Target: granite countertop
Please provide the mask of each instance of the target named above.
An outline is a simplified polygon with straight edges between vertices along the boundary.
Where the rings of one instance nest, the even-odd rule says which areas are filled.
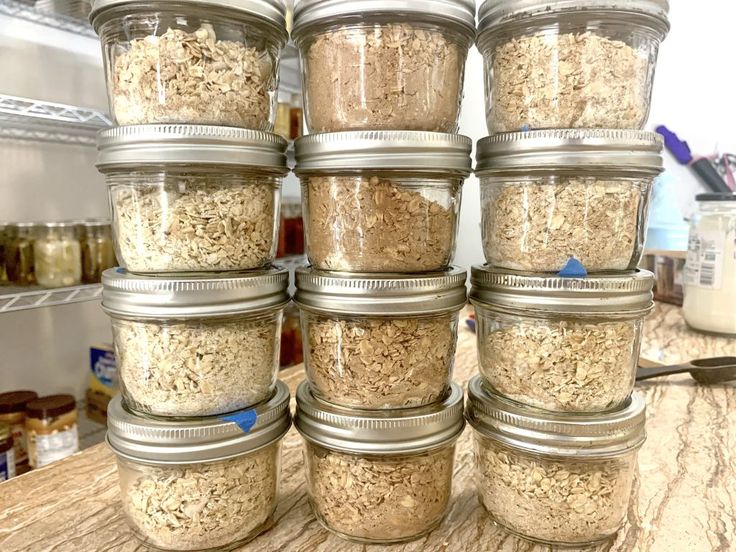
[[[596,548],[601,551],[724,552],[736,549],[736,386],[699,387],[687,376],[675,376],[641,385],[648,402],[648,440],[639,454],[639,473],[626,525],[615,542]],[[98,445],[63,461],[12,480],[0,486],[0,549],[4,552],[90,552],[146,550],[135,539],[125,523],[121,509],[114,456],[104,445]],[[477,551],[528,552],[547,549],[510,536],[489,522],[473,491],[471,432],[469,428],[459,441],[452,507],[444,524],[420,541],[386,548],[347,543],[321,528],[310,512],[305,493],[300,436],[292,429],[285,440],[281,492],[275,527],[240,549],[250,552],[296,551],[303,552],[340,552],[387,549],[392,552]],[[699,335],[687,329],[677,308],[660,304],[646,323],[643,357],[668,363],[708,356],[736,355],[736,339]],[[475,336],[463,325],[460,331],[455,380],[463,384],[477,372]],[[281,372],[292,391],[304,375],[301,366]]]

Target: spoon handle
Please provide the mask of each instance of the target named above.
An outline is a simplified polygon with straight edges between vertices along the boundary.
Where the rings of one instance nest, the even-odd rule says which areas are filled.
[[[690,372],[694,367],[688,363],[681,364],[648,368],[638,367],[636,377],[636,381],[641,381],[664,376]]]

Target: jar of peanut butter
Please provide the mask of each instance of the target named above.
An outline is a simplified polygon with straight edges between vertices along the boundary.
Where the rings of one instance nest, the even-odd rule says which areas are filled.
[[[15,471],[17,475],[27,472],[29,469],[28,463],[27,442],[25,426],[27,403],[39,397],[34,391],[20,390],[0,394],[0,423],[5,423],[9,425],[13,440],[13,445],[15,461]]]
[[[28,403],[26,407],[26,429],[28,441],[28,450],[30,466],[34,468],[41,467],[71,455],[79,450],[79,445],[77,424],[78,416],[74,397],[70,395],[54,395],[36,399]]]

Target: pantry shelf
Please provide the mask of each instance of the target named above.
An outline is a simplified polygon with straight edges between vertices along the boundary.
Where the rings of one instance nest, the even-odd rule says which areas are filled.
[[[21,19],[56,29],[88,37],[95,38],[96,36],[91,26],[86,20],[81,18],[85,8],[83,0],[56,0],[53,4],[49,2],[39,2],[35,5],[15,0],[0,0],[0,14]],[[74,17],[68,14],[80,14],[80,17]],[[46,6],[54,6],[52,9]]]
[[[53,289],[34,289],[14,287],[0,288],[0,313],[10,312],[75,303],[100,299],[103,287],[99,284],[92,284]]]
[[[111,126],[111,121],[104,113],[91,109],[0,94],[0,137],[27,140],[61,142],[89,146],[95,145],[97,131]]]

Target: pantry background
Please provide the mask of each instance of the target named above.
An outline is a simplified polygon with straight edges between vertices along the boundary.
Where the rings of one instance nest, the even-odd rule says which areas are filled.
[[[733,90],[726,86],[729,68],[718,63],[732,50],[731,22],[736,21],[736,4],[725,0],[706,0],[696,3],[686,0],[670,0],[672,32],[661,48],[654,91],[650,128],[663,123],[688,141],[694,153],[709,154],[717,149],[736,151],[736,111],[733,107]],[[16,0],[0,0],[0,111],[5,95],[85,107],[106,113],[107,107],[99,44],[91,30],[85,34],[83,29],[63,30],[23,18],[23,6]],[[0,365],[2,372],[0,391],[30,387],[40,394],[71,393],[82,399],[87,383],[89,346],[110,341],[109,321],[95,301],[6,313],[0,313]],[[97,155],[94,147],[55,142],[8,139],[7,122],[0,115],[0,220],[55,220],[107,216],[107,196],[102,177],[93,166]],[[465,267],[482,261],[478,180],[471,176],[464,187],[460,235],[455,263]],[[475,141],[487,134],[485,120],[476,116],[483,111],[483,80],[481,55],[473,48],[468,59],[463,110],[459,131]],[[685,217],[691,212],[694,194],[702,188],[689,171],[665,155],[666,167],[676,182],[677,201]],[[291,57],[282,66],[282,88],[287,95],[299,88],[296,58]],[[298,181],[291,175],[285,184],[284,197],[299,197]]]

